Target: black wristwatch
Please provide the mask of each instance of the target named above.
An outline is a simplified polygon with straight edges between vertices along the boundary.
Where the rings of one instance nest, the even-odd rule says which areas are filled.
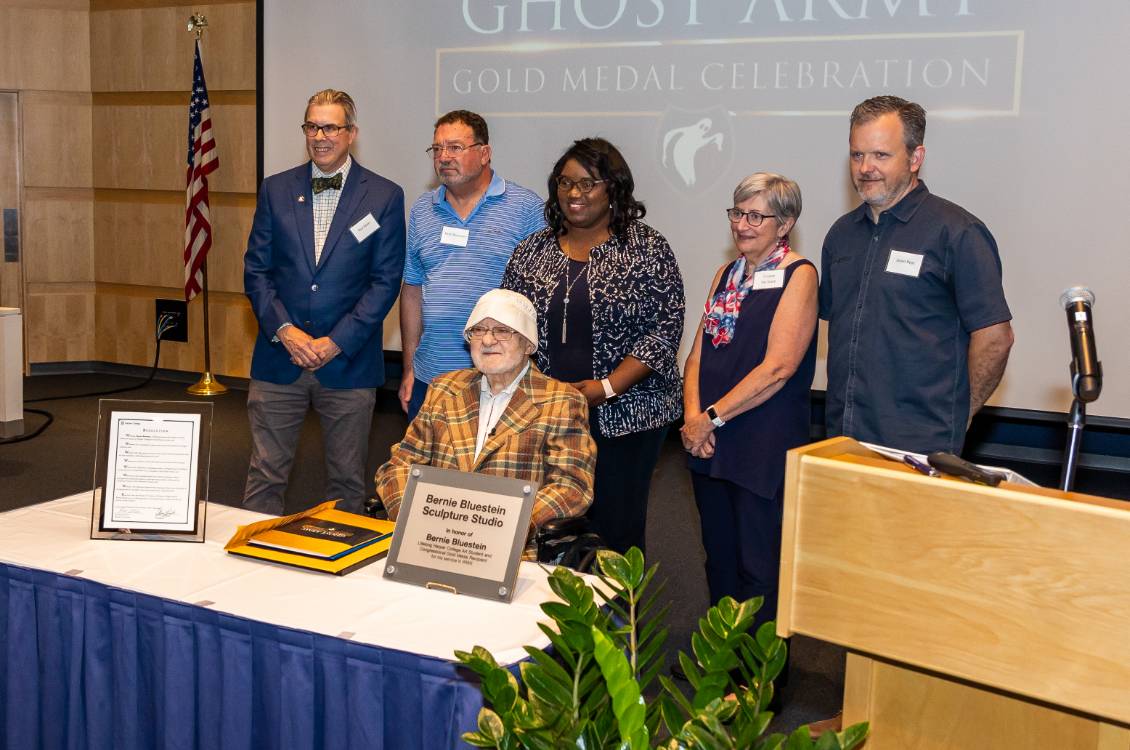
[[[720,427],[724,426],[726,422],[718,415],[714,405],[711,405],[706,408],[705,412],[714,426],[716,427]]]

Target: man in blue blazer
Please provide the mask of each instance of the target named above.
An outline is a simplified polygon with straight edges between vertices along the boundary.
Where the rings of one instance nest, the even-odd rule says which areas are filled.
[[[355,105],[348,93],[327,89],[310,97],[302,126],[310,162],[267,178],[262,185],[245,256],[245,290],[260,326],[253,355],[248,403],[253,448],[243,502],[248,509],[277,514],[284,512],[284,494],[304,417],[311,406],[321,418],[327,475],[325,497],[304,500],[341,499],[340,508],[360,512],[367,494],[365,464],[376,390],[384,381],[382,336],[384,319],[396,299],[402,277],[405,251],[404,193],[398,185],[358,165],[349,154],[357,133]]]

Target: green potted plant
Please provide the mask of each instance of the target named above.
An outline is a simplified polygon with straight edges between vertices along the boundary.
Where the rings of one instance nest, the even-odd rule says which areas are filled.
[[[867,736],[867,724],[858,724],[811,740],[806,726],[789,735],[764,735],[773,714],[767,709],[773,694],[773,681],[785,665],[786,645],[775,633],[775,622],[764,623],[754,634],[749,632],[762,601],[759,597],[739,604],[729,597],[707,611],[692,638],[693,657],[681,652],[677,655],[694,693],[688,698],[670,679],[660,673],[665,662],[667,630],[663,623],[668,606],[660,604],[661,585],[652,586],[657,565],[646,570],[642,553],[635,547],[623,555],[604,549],[597,556],[601,585],[593,587],[567,568],[554,568],[548,583],[559,599],[541,605],[554,624],[540,626],[553,645],[553,655],[535,647],[525,647],[531,659],[520,664],[520,680],[498,664],[484,647],[455,652],[457,659],[480,676],[485,705],[479,714],[477,731],[464,733],[463,739],[471,745],[506,750],[609,749],[625,750],[662,749],[848,750],[859,746]]]

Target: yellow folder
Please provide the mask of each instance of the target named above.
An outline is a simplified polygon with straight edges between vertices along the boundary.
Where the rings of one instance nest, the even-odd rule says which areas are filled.
[[[344,575],[385,556],[391,544],[394,523],[335,509],[336,500],[331,500],[305,511],[293,515],[269,519],[239,527],[225,548],[229,553],[314,570]],[[316,521],[334,528],[353,527],[377,532],[378,537],[360,545],[354,551],[341,554],[349,549],[349,544],[329,539],[281,532],[278,528],[300,520]],[[257,546],[254,542],[277,545],[275,547]],[[297,551],[288,551],[278,547],[286,547]]]

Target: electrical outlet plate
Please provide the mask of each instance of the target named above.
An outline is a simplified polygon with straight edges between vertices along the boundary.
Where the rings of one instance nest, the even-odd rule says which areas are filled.
[[[174,319],[172,326],[167,329],[161,338],[166,341],[188,342],[188,334],[187,303],[183,300],[155,299],[155,331],[159,331],[162,316],[166,314],[172,315]]]

